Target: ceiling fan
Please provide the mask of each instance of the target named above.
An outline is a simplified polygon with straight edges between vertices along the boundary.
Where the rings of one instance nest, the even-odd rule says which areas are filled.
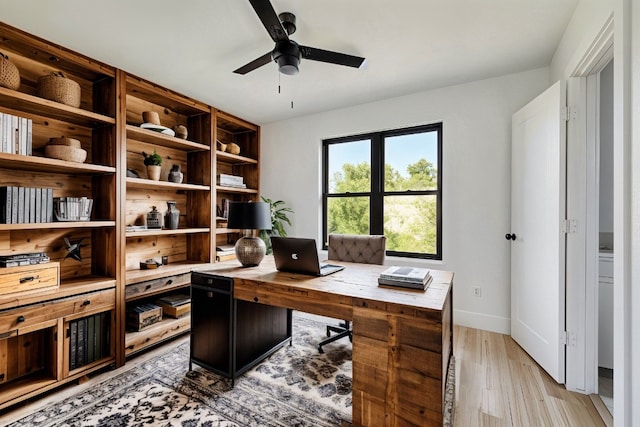
[[[270,36],[276,44],[273,50],[241,67],[233,72],[243,75],[273,61],[277,63],[281,74],[293,75],[299,73],[299,65],[301,58],[359,68],[366,58],[300,45],[288,37],[296,31],[296,18],[293,13],[287,12],[277,15],[269,0],[248,0],[251,4]]]

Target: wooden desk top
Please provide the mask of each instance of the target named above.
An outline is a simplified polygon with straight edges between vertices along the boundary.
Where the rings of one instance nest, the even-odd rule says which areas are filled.
[[[390,266],[330,261],[334,264],[345,265],[345,269],[331,275],[320,277],[277,271],[272,256],[266,256],[258,267],[243,268],[236,260],[217,263],[202,269],[193,270],[228,277],[234,278],[234,298],[291,308],[312,313],[350,319],[351,307],[367,307],[398,314],[420,317],[436,317],[441,315],[453,278],[453,272],[435,270],[431,270],[433,280],[426,291],[383,287],[378,286],[377,281],[379,274]],[[341,310],[348,308],[348,313]]]

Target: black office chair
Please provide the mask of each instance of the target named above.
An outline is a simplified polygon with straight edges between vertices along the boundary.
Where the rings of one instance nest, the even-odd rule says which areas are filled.
[[[386,239],[385,235],[356,235],[330,234],[328,237],[328,259],[330,260],[372,264],[383,264],[385,259]],[[319,343],[318,350],[320,353],[324,353],[322,346],[342,338],[347,337],[352,341],[352,333],[350,321],[345,320],[337,326],[333,325],[327,325],[327,338]],[[333,331],[336,335],[330,336]]]

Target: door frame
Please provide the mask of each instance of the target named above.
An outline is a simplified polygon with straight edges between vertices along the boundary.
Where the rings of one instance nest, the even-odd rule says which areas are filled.
[[[599,88],[599,74],[613,57],[613,42],[614,34],[612,14],[590,47],[571,75],[580,79],[573,87],[581,89],[568,94],[568,103],[576,108],[575,122],[570,124],[574,132],[568,135],[567,144],[567,184],[567,204],[568,218],[576,220],[578,230],[576,234],[577,239],[574,245],[567,245],[567,290],[566,326],[569,337],[573,332],[577,338],[574,343],[569,339],[566,356],[566,389],[589,394],[597,392],[598,376],[598,335],[598,270],[597,272],[599,214],[598,210],[599,158],[599,96],[597,92]]]

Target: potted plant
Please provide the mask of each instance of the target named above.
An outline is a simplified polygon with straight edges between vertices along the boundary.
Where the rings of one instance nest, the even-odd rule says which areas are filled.
[[[270,212],[272,228],[271,230],[260,230],[259,237],[265,242],[266,248],[266,254],[271,254],[272,250],[270,238],[272,235],[285,237],[287,234],[284,225],[285,221],[291,227],[291,222],[287,215],[289,213],[294,213],[291,208],[284,206],[285,202],[281,200],[275,201],[269,198],[261,197],[263,202],[268,203],[270,207]]]
[[[160,176],[162,161],[162,157],[157,153],[154,148],[154,154],[149,155],[143,151],[142,153],[144,157],[144,164],[146,165],[148,178],[154,180],[159,180]]]

